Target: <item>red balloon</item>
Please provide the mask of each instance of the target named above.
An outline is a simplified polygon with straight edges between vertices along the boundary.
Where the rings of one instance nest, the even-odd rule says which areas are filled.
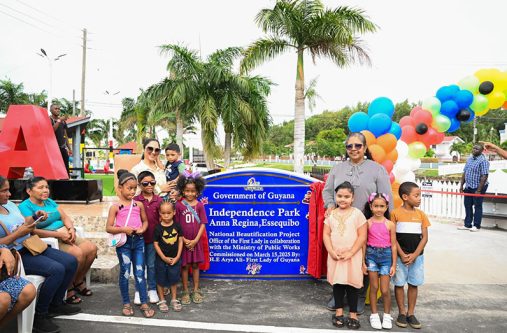
[[[402,131],[401,140],[408,144],[413,142],[416,141],[418,135],[416,132],[414,127],[412,126],[407,125],[402,127]]]
[[[423,135],[419,135],[419,136],[417,139],[417,141],[419,141],[425,144],[425,145],[428,150],[433,143],[434,138],[432,136],[428,135],[429,130],[428,132]]]
[[[445,134],[440,132],[437,132],[435,136],[434,144],[437,145],[435,144],[439,144],[444,141]]]
[[[391,172],[389,175],[391,185],[392,184],[395,182],[395,177],[393,173]]]
[[[410,117],[412,117],[418,112],[421,110],[422,110],[424,109],[420,106],[417,106],[413,108],[410,113]]]
[[[429,111],[423,110],[419,110],[419,111],[415,113],[412,117],[414,120],[414,121],[416,124],[423,123],[430,127],[432,122],[432,115]]]
[[[399,122],[400,127],[409,126],[413,126],[414,128],[416,124],[414,122],[412,117],[408,116],[405,116],[401,118]]]
[[[385,160],[385,161],[381,163],[384,167],[389,175],[390,172],[391,174],[394,165],[392,161],[390,160]]]

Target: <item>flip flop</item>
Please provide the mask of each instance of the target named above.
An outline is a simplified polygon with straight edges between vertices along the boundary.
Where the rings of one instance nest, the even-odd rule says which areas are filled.
[[[134,315],[134,311],[131,305],[132,304],[124,304],[122,310],[122,315],[125,316],[132,316]]]

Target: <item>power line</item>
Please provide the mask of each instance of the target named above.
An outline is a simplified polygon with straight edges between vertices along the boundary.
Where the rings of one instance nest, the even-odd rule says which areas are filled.
[[[45,22],[44,21],[23,12],[11,7],[4,4],[0,3],[0,6],[2,6],[10,10],[18,13],[22,15],[26,16],[35,21],[37,21],[51,28],[58,28]]]
[[[39,9],[28,4],[20,0],[15,0],[19,3],[40,13],[44,15],[52,18],[74,29],[81,31],[81,29],[70,24],[64,21],[59,18],[52,15]]]

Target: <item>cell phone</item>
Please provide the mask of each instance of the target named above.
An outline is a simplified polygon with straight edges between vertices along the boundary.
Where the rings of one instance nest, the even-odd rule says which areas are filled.
[[[42,221],[44,216],[43,215],[41,216],[34,221],[33,223],[36,224]]]

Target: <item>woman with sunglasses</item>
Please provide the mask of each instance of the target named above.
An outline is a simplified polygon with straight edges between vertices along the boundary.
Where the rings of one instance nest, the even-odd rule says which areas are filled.
[[[141,161],[133,167],[129,172],[133,173],[137,178],[142,171],[150,171],[154,175],[156,184],[154,186],[154,191],[156,195],[165,196],[170,190],[170,188],[166,181],[164,170],[164,166],[160,160],[160,153],[161,151],[159,141],[153,138],[149,138],[144,141],[143,146],[144,150],[141,157]],[[139,186],[137,192],[138,195],[141,191],[141,188]]]
[[[330,171],[322,194],[326,210],[326,218],[335,207],[335,188],[339,185],[346,181],[350,182],[354,188],[354,199],[352,206],[357,208],[364,212],[365,205],[368,201],[369,195],[374,192],[379,193],[385,193],[392,198],[392,193],[389,175],[384,167],[374,161],[371,157],[366,145],[366,138],[361,132],[352,132],[348,136],[345,142],[347,160],[336,164]],[[364,310],[365,298],[369,280],[366,275],[363,282],[364,286],[360,292],[358,307],[358,313],[361,314]],[[334,310],[334,300],[332,296],[327,306],[329,310]],[[389,210],[393,209],[393,203],[389,201]]]

